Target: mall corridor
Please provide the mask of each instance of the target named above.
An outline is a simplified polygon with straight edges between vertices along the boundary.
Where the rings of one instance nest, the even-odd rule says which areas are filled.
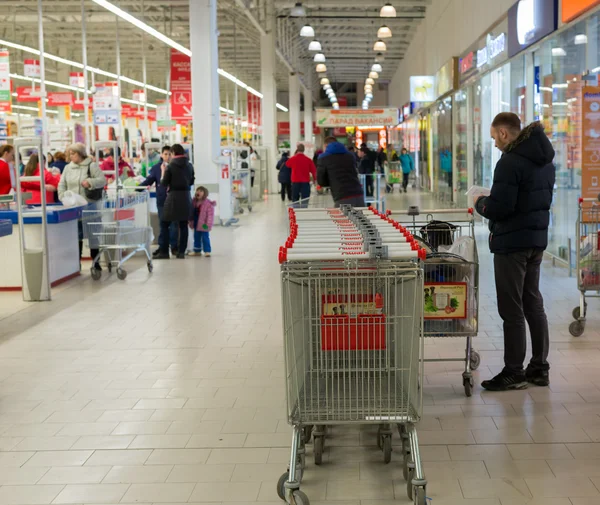
[[[286,420],[279,269],[275,253],[287,234],[287,213],[276,198],[258,206],[254,215],[244,218],[238,228],[217,228],[214,232],[214,257],[159,262],[150,276],[141,261],[124,283],[113,276],[94,284],[87,275],[54,291],[53,303],[22,304],[19,294],[2,293],[0,364],[0,504],[124,504],[141,503],[280,504],[274,486],[287,465],[291,432]],[[425,368],[424,409],[419,434],[431,503],[443,505],[592,505],[600,502],[600,306],[590,302],[588,330],[576,340],[567,331],[577,296],[574,280],[563,269],[544,264],[542,284],[551,325],[551,387],[503,393],[482,392],[479,382],[502,369],[502,331],[496,307],[489,252],[481,250],[480,334],[474,343],[482,358],[473,398],[464,397],[460,364],[427,364]],[[334,427],[328,439],[322,467],[312,464],[312,446],[308,445],[307,468],[302,485],[312,504],[375,505],[408,504],[399,453],[385,466],[375,443],[375,428]],[[461,355],[464,339],[426,340],[427,357]],[[404,208],[408,199],[395,194],[391,207]],[[430,199],[413,197],[411,201],[432,206]],[[485,248],[485,230],[478,226],[478,233]]]

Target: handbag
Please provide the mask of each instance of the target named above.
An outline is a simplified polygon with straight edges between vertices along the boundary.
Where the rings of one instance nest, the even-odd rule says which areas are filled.
[[[98,188],[94,189],[84,188],[85,192],[86,199],[90,201],[97,201],[101,199],[103,195],[104,188]],[[88,167],[87,171],[88,179],[91,179],[91,174],[89,164]]]

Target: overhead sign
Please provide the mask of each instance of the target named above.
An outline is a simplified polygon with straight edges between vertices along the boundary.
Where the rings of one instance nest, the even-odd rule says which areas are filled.
[[[494,59],[506,50],[506,37],[505,33],[502,33],[495,37],[494,37],[489,33],[486,39],[486,45],[477,51],[477,56],[476,63],[478,68],[484,65],[493,63]]]
[[[84,77],[83,73],[81,72],[71,72],[69,75],[69,80],[70,86],[82,88],[85,86]]]
[[[73,105],[74,101],[74,96],[72,92],[48,92],[47,95],[48,102],[47,105],[50,106],[69,106]]]
[[[251,127],[252,131],[258,133],[262,125],[262,100],[257,96],[249,92],[247,94],[247,114],[249,126]]]
[[[12,101],[11,90],[10,69],[9,66],[9,52],[5,49],[1,49],[0,52],[0,112],[11,112],[12,108],[11,101]]]
[[[29,59],[25,59],[24,62],[24,75],[27,77],[36,78],[40,78],[41,74],[40,60]]]
[[[277,122],[277,134],[280,136],[290,136],[290,125],[289,121],[287,122]],[[318,136],[321,132],[321,129],[313,123],[313,134]],[[301,135],[304,135],[304,122],[300,122],[300,131]]]
[[[93,116],[95,125],[112,125],[119,124],[119,108],[118,83],[109,82],[102,84],[96,85],[97,90],[93,98]]]
[[[562,10],[561,17],[564,24],[576,18],[593,7],[600,4],[600,0],[562,0]]]
[[[133,90],[132,96],[133,94],[133,100],[143,103],[145,103],[145,94],[144,90],[140,90]]]
[[[376,108],[367,110],[359,109],[316,109],[316,126],[321,127],[370,126],[396,126],[399,122],[399,112],[397,108]]]
[[[192,119],[192,98],[191,75],[191,64],[190,57],[174,49],[171,49],[171,56],[170,89],[172,93],[171,98],[171,118],[181,124],[188,124]]]
[[[435,77],[435,91],[436,99],[454,90],[458,87],[458,58],[451,58],[448,62],[439,69]]]
[[[17,97],[17,101],[22,102],[38,102],[40,99],[40,93],[39,89],[34,90],[29,85],[24,87],[17,87],[16,89]]]
[[[432,102],[437,98],[435,95],[435,76],[410,76],[410,102]]]
[[[540,40],[557,29],[557,24],[558,0],[520,0],[510,8],[508,12],[508,56],[511,57]]]

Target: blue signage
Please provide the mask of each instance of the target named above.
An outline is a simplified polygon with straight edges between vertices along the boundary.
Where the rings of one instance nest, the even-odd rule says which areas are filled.
[[[531,45],[537,42],[557,29],[558,23],[558,0],[520,0],[510,8],[508,12],[508,56],[512,57]]]

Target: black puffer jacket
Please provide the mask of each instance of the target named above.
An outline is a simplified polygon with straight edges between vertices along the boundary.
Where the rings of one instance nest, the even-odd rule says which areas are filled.
[[[175,156],[169,164],[161,180],[161,185],[167,187],[168,191],[164,207],[164,221],[175,222],[188,221],[192,210],[191,189],[194,183],[194,168],[185,156]]]
[[[493,184],[490,196],[478,200],[475,207],[478,213],[490,220],[490,248],[492,253],[508,253],[533,248],[546,248],[548,244],[548,231],[555,178],[555,168],[552,162],[555,156],[555,152],[540,122],[534,122],[522,130],[517,139],[507,146],[502,157],[496,165]]]
[[[333,198],[335,202],[354,197],[363,195],[362,185],[360,183],[354,161],[354,155],[347,150],[345,146],[338,142],[333,142],[328,145],[324,153],[320,155],[317,161],[317,181],[320,186],[325,187],[330,187]]]

